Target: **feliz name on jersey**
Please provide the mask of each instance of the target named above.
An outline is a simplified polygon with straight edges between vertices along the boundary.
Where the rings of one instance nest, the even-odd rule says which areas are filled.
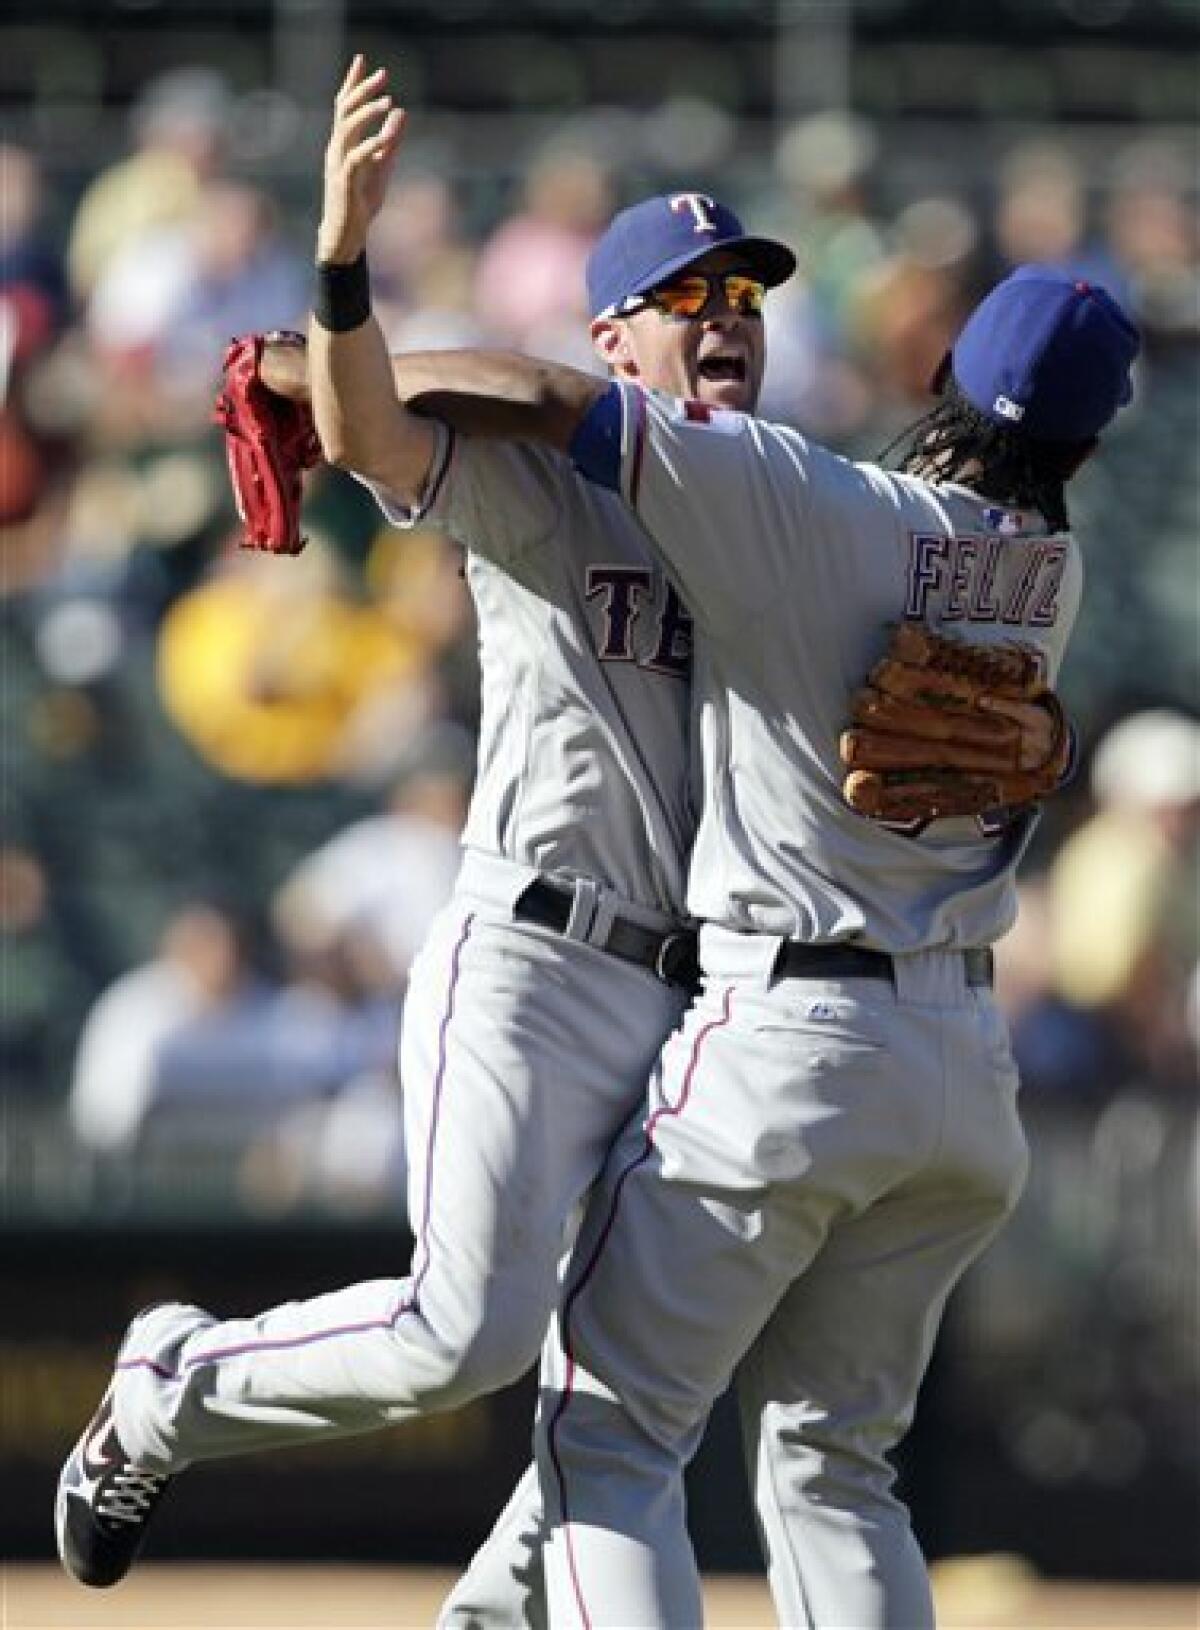
[[[955,536],[916,533],[909,536],[904,617],[912,620],[1052,628],[1059,619],[1059,597],[1070,549],[1069,541],[1060,537],[1017,538],[1011,535]]]

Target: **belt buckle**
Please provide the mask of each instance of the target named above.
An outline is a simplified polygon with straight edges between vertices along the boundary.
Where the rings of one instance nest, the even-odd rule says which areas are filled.
[[[654,974],[663,982],[688,988],[696,984],[699,971],[696,953],[696,935],[688,930],[676,930],[664,936],[657,949],[653,967]]]

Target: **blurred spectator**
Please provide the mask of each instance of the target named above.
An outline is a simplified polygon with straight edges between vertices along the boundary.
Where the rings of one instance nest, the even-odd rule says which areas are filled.
[[[963,282],[979,280],[975,266],[979,248],[979,227],[973,211],[962,199],[955,196],[934,194],[918,198],[901,210],[892,225],[891,238],[894,251],[915,265],[952,272]]]
[[[63,611],[87,608],[91,617],[86,647],[57,664],[68,672],[114,666],[123,658],[131,636],[152,631],[165,604],[198,571],[211,541],[225,522],[228,487],[222,470],[201,451],[163,448],[144,455],[138,463],[111,453],[85,459],[59,483],[52,532],[44,539],[39,561],[40,589],[36,614],[40,626],[58,622]],[[109,660],[88,664],[101,617],[109,628],[103,644]],[[53,640],[55,654],[62,654],[62,642]]]
[[[763,226],[797,248],[800,274],[767,302],[770,361],[763,399],[763,412],[840,443],[855,434],[872,409],[869,381],[864,379],[847,339],[862,282],[885,258],[884,236],[870,209],[868,193],[876,152],[875,133],[865,121],[836,111],[803,117],[786,131],[775,151],[775,170],[784,193]]]
[[[108,366],[152,374],[159,391],[173,397],[195,396],[206,422],[213,381],[225,346],[232,335],[253,330],[298,326],[309,305],[307,262],[281,240],[274,207],[265,192],[239,182],[215,181],[198,188],[188,219],[136,233],[112,255],[98,279],[88,306],[88,326],[99,355]]]
[[[66,313],[65,281],[61,258],[45,234],[42,221],[43,202],[41,174],[32,155],[12,145],[0,144],[0,525],[9,526],[31,520],[46,489],[56,455],[53,438],[40,433],[27,408],[26,387],[30,367],[52,342]]]
[[[481,343],[485,334],[473,305],[476,252],[463,238],[456,198],[446,178],[427,172],[398,177],[373,228],[371,272],[374,310],[393,351],[465,347]]]
[[[1024,262],[1041,262],[1055,265],[1104,287],[1126,308],[1131,308],[1131,290],[1110,248],[1091,232],[1085,176],[1078,161],[1064,144],[1042,138],[1015,147],[1001,165],[999,190],[994,213],[995,242],[1005,270]]]
[[[341,943],[354,946],[357,966],[372,970],[373,983],[394,993],[403,989],[411,962],[434,917],[448,899],[461,857],[460,842],[473,766],[470,738],[451,727],[442,727],[416,752],[413,767],[395,784],[386,812],[351,825],[306,859],[287,880],[274,901],[274,920],[281,940],[296,961],[328,953]]]
[[[870,390],[872,435],[889,437],[927,408],[933,375],[962,325],[972,301],[966,262],[940,263],[914,258],[903,250],[880,263],[862,276],[847,313],[848,337]]]
[[[348,965],[333,956],[307,968],[303,978],[281,985],[259,969],[245,918],[219,905],[195,900],[176,911],[165,926],[157,957],[119,977],[97,1000],[82,1029],[71,1090],[70,1117],[78,1138],[100,1153],[119,1154],[134,1149],[217,1149],[233,1155],[250,1139],[275,1136],[293,1110],[306,1105],[328,1106],[341,1092],[379,1079],[393,1087],[397,1018],[395,1002],[365,995]]]
[[[101,1152],[119,1152],[133,1147],[156,1093],[161,1054],[171,1039],[198,1015],[234,1001],[251,977],[244,934],[233,916],[211,902],[195,901],[177,910],[164,929],[156,958],[120,976],[95,1002],[81,1031],[71,1086],[70,1117],[78,1138]]]
[[[1200,723],[1171,710],[1150,710],[1122,720],[1099,741],[1090,773],[1097,812],[1063,844],[1049,871],[1050,935],[1056,988],[1067,1001],[1103,1017],[1130,1076],[1168,1087],[1196,1087],[1196,1060],[1187,1024],[1188,985],[1200,954]]]
[[[22,358],[47,341],[67,314],[67,293],[65,271],[58,246],[51,237],[46,221],[43,176],[34,154],[6,142],[0,145],[0,270],[0,290],[6,302],[15,302],[24,308],[14,323],[20,339],[15,354]]]
[[[401,1098],[393,1073],[377,1068],[351,1079],[331,1098],[301,1103],[283,1112],[275,1123],[258,1135],[252,1135],[237,1164],[238,1190],[244,1202],[257,1213],[279,1214],[315,1202],[343,1213],[383,1210],[405,1214],[406,1167]]]
[[[236,1118],[232,1129],[239,1134],[276,1125],[281,1112],[300,1104],[330,1100],[351,1083],[368,1074],[393,1075],[398,1023],[395,1002],[365,995],[350,961],[332,957],[305,969],[302,977],[280,985],[249,973],[224,991],[224,998],[201,1006],[163,1038],[154,1061],[148,1128],[159,1142],[213,1137],[209,1123],[215,1110]]]
[[[217,562],[210,576],[172,604],[161,625],[157,671],[163,705],[180,731],[210,764],[227,776],[258,783],[282,785],[312,782],[342,774],[359,709],[386,706],[393,731],[392,751],[425,723],[434,705],[427,674],[428,652],[420,640],[397,628],[378,607],[355,597],[329,548],[313,541],[299,558],[279,559],[231,549]]]
[[[1161,140],[1144,139],[1122,148],[1113,165],[1113,185],[1106,213],[1108,240],[1129,282],[1133,306],[1152,354],[1169,345],[1194,347],[1200,339],[1200,213],[1195,202],[1196,168],[1175,146]]]
[[[606,170],[590,155],[574,148],[549,146],[535,160],[525,185],[522,207],[498,226],[481,250],[474,293],[477,311],[498,342],[594,370],[595,359],[587,338],[588,316],[585,287],[585,267],[590,248],[611,214],[611,184]]]
[[[177,369],[208,394],[215,365],[231,336],[249,331],[302,325],[310,305],[308,259],[283,240],[277,209],[266,193],[243,183],[223,182],[208,185],[201,193],[191,234],[192,276],[159,347],[164,369],[172,379]]]
[[[1071,1003],[1055,988],[1051,925],[1051,906],[1044,880],[1030,880],[1019,883],[1019,912],[1013,927],[996,946],[996,998],[1009,1023],[1013,1051],[1024,1091],[1039,1097],[1059,1097],[1084,1102],[1103,1102],[1122,1084],[1123,1062],[1113,1047],[1103,1017],[1094,1010]]]
[[[371,599],[404,642],[426,652],[425,683],[428,715],[474,727],[478,717],[480,687],[473,614],[464,579],[461,553],[437,529],[420,526],[403,530],[384,528],[375,533],[364,567],[364,582]],[[402,691],[381,689],[358,710],[347,726],[343,746],[345,772],[356,780],[384,788],[411,758],[411,710]]]
[[[254,975],[177,1026],[158,1049],[141,1138],[142,1153],[152,1157],[185,1156],[232,1175],[240,1198],[253,1211],[277,1212],[309,1200],[398,1205],[404,1188],[402,1119],[396,1073],[399,1012],[394,991],[380,991],[353,938],[348,935],[297,956],[281,983]]]
[[[885,241],[868,196],[878,145],[874,130],[866,121],[840,111],[805,116],[786,132],[776,148],[775,169],[786,192],[785,208],[779,218],[780,236],[797,247],[803,274],[814,299],[821,340],[835,348],[845,329],[848,310],[863,277],[886,257]]]
[[[43,1094],[61,1072],[69,1056],[70,1032],[86,1005],[87,991],[51,897],[51,879],[33,849],[14,841],[0,845],[0,964],[4,968],[0,988],[0,1069],[7,1093]]]
[[[231,101],[228,87],[220,75],[208,68],[183,68],[170,70],[149,83],[132,110],[131,128],[136,151],[97,175],[81,197],[71,229],[68,257],[72,285],[78,300],[87,300],[115,254],[148,229],[186,220],[193,214],[203,185],[222,168]]]
[[[867,395],[853,370],[820,349],[814,300],[801,271],[775,292],[764,310],[767,362],[760,402],[760,411],[766,419],[801,427],[811,434],[837,440],[860,421],[867,408]]]
[[[9,399],[0,404],[0,525],[6,528],[31,521],[46,490],[50,462],[45,447],[31,429],[24,413]],[[11,333],[0,311],[0,368],[11,354],[9,343]]]

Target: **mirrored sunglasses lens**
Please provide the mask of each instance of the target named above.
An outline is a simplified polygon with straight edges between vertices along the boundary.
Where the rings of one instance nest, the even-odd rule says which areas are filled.
[[[765,287],[759,280],[735,274],[725,277],[724,284],[726,301],[732,311],[741,315],[761,313],[763,307],[766,291]]]
[[[674,316],[689,317],[698,315],[708,301],[709,291],[706,281],[699,278],[687,278],[666,286],[655,291],[655,298],[662,308]]]

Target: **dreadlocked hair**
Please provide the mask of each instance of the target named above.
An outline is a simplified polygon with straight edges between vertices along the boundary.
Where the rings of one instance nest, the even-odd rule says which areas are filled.
[[[1001,425],[984,415],[965,397],[952,377],[947,377],[940,400],[932,410],[903,431],[880,455],[880,463],[902,446],[897,468],[937,484],[958,480],[997,502],[1039,510],[1054,533],[1069,529],[1064,486],[1090,448],[1091,443],[1032,441],[1011,427]]]

